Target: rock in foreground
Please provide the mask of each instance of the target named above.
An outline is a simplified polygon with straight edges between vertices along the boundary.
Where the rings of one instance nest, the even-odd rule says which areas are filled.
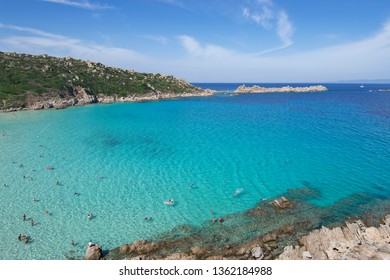
[[[350,223],[347,222],[345,226],[331,229],[324,227],[318,230],[313,231],[308,235],[302,237],[300,241],[301,246],[289,246],[285,248],[283,253],[279,257],[279,259],[286,260],[294,260],[311,259],[322,260],[326,259],[333,260],[345,259],[352,260],[367,260],[390,259],[390,214],[383,219],[383,223],[378,228],[374,227],[366,227],[360,220]]]

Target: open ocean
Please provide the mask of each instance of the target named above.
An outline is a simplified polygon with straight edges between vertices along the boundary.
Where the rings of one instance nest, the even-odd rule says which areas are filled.
[[[318,194],[307,198],[307,202],[317,207],[331,207],[351,197],[365,197],[385,200],[390,198],[390,93],[379,89],[389,89],[390,85],[376,84],[324,84],[330,91],[315,93],[279,93],[230,95],[239,84],[222,84],[197,84],[195,85],[227,92],[208,97],[198,97],[154,102],[102,104],[55,110],[0,113],[0,259],[81,259],[90,239],[108,250],[138,239],[153,239],[177,226],[186,224],[202,228],[214,216],[228,216],[250,209],[263,199],[284,195],[291,189],[309,188]],[[337,208],[340,216],[354,214],[356,207],[347,204]],[[24,244],[16,239],[20,233],[31,237],[31,243]],[[175,206],[164,205],[163,200],[175,198]],[[243,189],[239,196],[232,196],[237,189]],[[283,86],[287,84],[265,84],[265,86]],[[92,213],[95,217],[89,221],[87,213]],[[25,212],[28,221],[21,221]],[[307,84],[289,84],[294,87]],[[352,204],[364,203],[363,199]],[[226,223],[234,223],[227,218]],[[30,219],[36,222],[31,226]]]

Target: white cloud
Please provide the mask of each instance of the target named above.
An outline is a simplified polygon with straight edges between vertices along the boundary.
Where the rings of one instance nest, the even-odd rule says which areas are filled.
[[[247,7],[243,8],[242,13],[244,17],[253,21],[259,25],[263,28],[267,30],[274,30],[282,43],[279,46],[272,48],[260,51],[256,53],[258,55],[267,53],[272,52],[286,48],[293,44],[292,36],[293,38],[294,29],[293,25],[290,21],[287,14],[284,10],[280,10],[276,8],[272,0],[257,0],[254,7],[254,11],[252,11]]]
[[[383,79],[389,77],[388,62],[390,58],[390,20],[376,33],[364,39],[352,42],[314,50],[296,53],[274,55],[270,56],[241,53],[233,50],[229,50],[219,47],[215,47],[222,50],[223,55],[217,56],[211,55],[206,43],[201,43],[189,36],[181,36],[182,44],[190,56],[184,60],[174,60],[170,61],[171,72],[188,78],[192,81],[203,82],[304,82],[318,82],[359,79]],[[289,27],[285,27],[287,39]],[[286,38],[285,44],[290,43]]]
[[[281,11],[278,15],[277,29],[277,33],[282,42],[285,48],[293,44],[292,37],[294,31],[291,22],[289,21],[287,13],[283,11]]]
[[[78,1],[74,0],[42,0],[40,1],[55,3],[70,6],[84,9],[93,10],[98,10],[111,9],[114,7],[107,4],[94,3],[87,0]]]
[[[229,50],[219,46],[211,44],[207,44],[203,46],[197,41],[194,38],[187,35],[182,35],[178,37],[182,45],[189,55],[198,58],[218,58],[227,57],[232,55],[232,51]]]
[[[47,32],[32,28],[1,24],[0,22],[0,28],[16,31],[27,34],[16,35],[0,38],[0,49],[5,50],[11,50],[17,52],[40,54],[44,53],[57,56],[70,56],[81,59],[87,59],[104,63],[111,66],[124,67],[129,67],[129,65],[134,65],[134,63],[149,60],[144,55],[129,49],[105,46],[94,43]]]

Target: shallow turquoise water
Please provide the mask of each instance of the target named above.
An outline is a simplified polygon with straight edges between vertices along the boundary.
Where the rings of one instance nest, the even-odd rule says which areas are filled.
[[[90,239],[109,249],[140,239],[149,239],[180,224],[201,225],[213,217],[210,213],[211,208],[217,217],[250,209],[262,198],[270,198],[283,194],[289,189],[309,186],[320,190],[320,195],[309,202],[319,206],[328,206],[350,195],[363,192],[380,197],[390,197],[390,94],[381,92],[355,89],[355,87],[332,85],[329,92],[300,94],[254,94],[235,96],[222,94],[210,97],[152,102],[85,106],[58,111],[35,111],[0,114],[0,200],[0,246],[2,259],[48,259],[81,258]],[[26,245],[16,239],[19,233],[30,235],[32,242]],[[22,213],[35,220],[35,225],[22,221]],[[175,206],[164,205],[163,200],[175,198]],[[244,190],[237,198],[232,195],[239,187]],[[88,220],[87,213],[94,213],[95,219]],[[145,216],[153,216],[153,221],[144,221]],[[53,166],[54,170],[45,170],[47,165]],[[71,240],[77,242],[76,246],[71,245]],[[47,209],[51,215],[43,214]]]

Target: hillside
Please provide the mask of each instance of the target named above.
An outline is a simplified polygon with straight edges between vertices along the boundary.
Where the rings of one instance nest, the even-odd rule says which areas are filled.
[[[140,73],[130,70],[125,70],[106,66],[100,63],[80,60],[68,57],[64,58],[58,58],[45,55],[32,55],[0,52],[0,110],[36,109],[59,108],[90,103],[103,102],[128,101],[151,100],[165,98],[171,98],[186,95],[202,95],[206,92],[176,77],[159,74]]]

